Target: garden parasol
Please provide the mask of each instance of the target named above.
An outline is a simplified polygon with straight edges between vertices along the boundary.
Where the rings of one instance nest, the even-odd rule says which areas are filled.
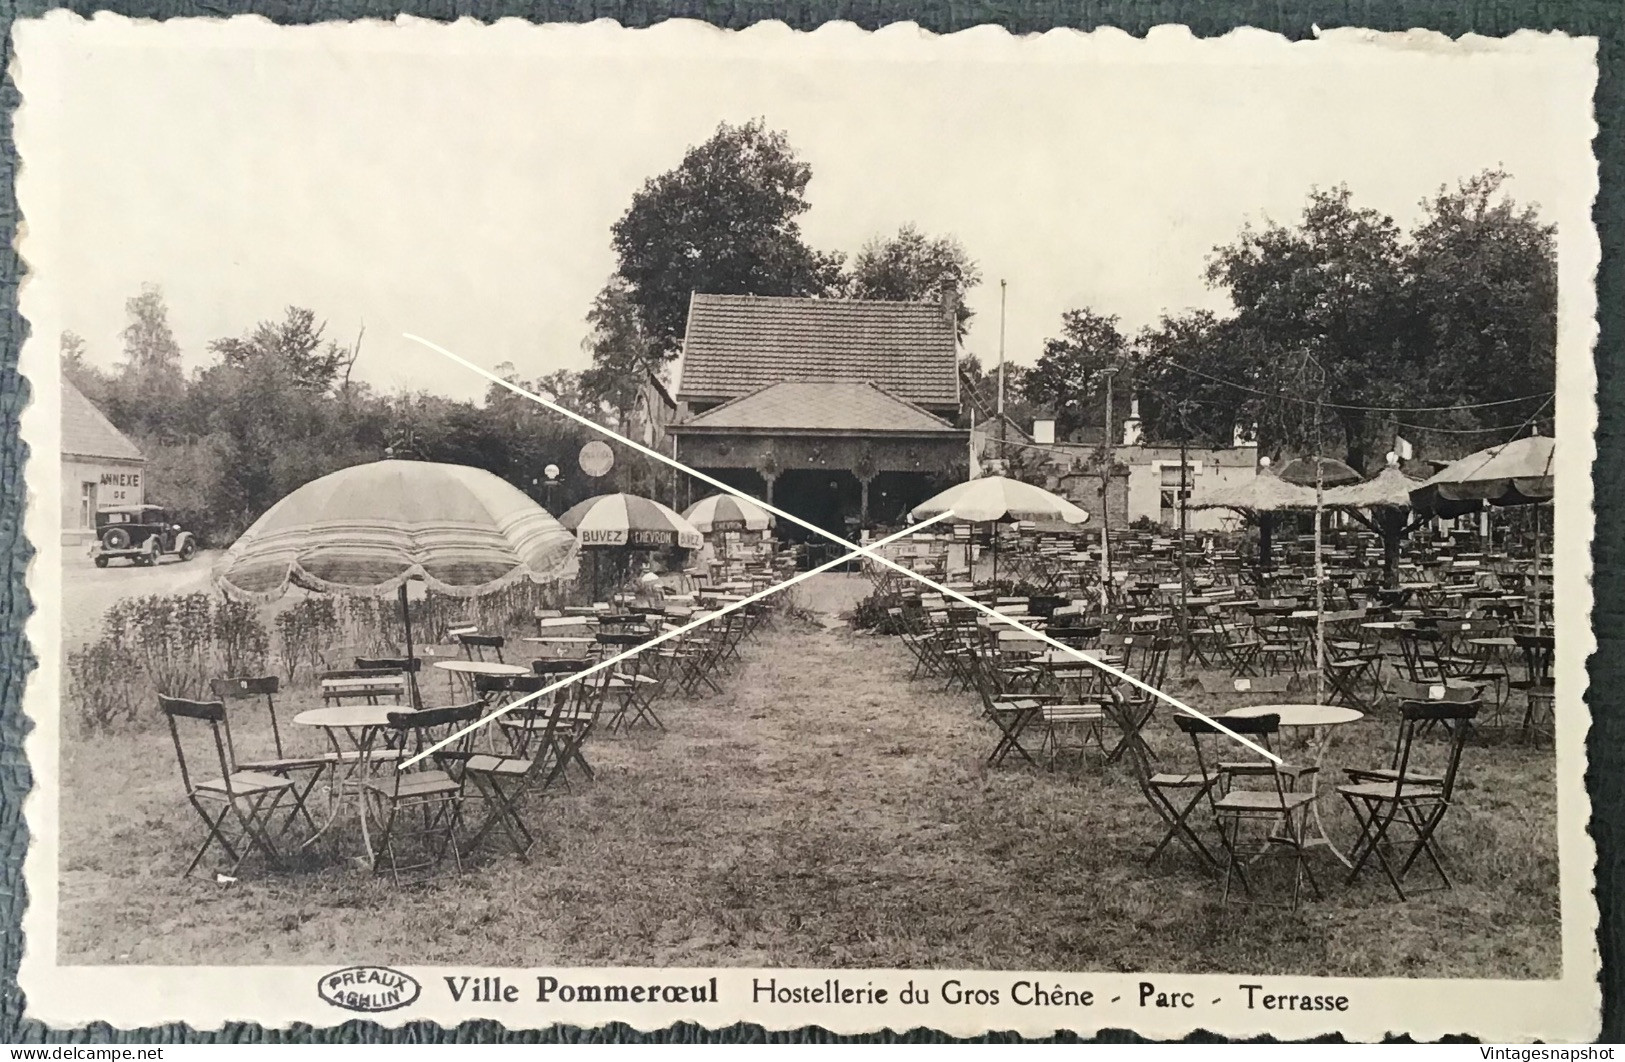
[[[273,505],[231,546],[213,573],[214,582],[227,596],[242,600],[271,601],[293,586],[320,593],[400,597],[408,659],[413,653],[406,589],[408,580],[421,580],[432,590],[459,597],[479,596],[519,581],[550,582],[575,574],[577,543],[556,520],[520,490],[487,471],[466,466],[392,459],[349,467],[301,486]]]
[[[1272,528],[1270,514],[1280,511],[1313,511],[1316,506],[1316,493],[1313,487],[1288,482],[1269,468],[1269,457],[1262,457],[1257,473],[1253,477],[1237,483],[1221,484],[1210,490],[1198,493],[1188,507],[1195,509],[1229,508],[1252,518],[1259,528],[1259,566],[1268,566],[1270,558],[1270,532]]]
[[[910,521],[922,520],[951,511],[956,520],[972,523],[1022,521],[1059,521],[1069,524],[1082,524],[1090,518],[1087,511],[1067,500],[1042,488],[1003,476],[991,476],[969,480],[950,488],[917,505],[909,514]],[[997,578],[997,534],[994,538],[994,578]]]
[[[1541,624],[1540,591],[1540,504],[1552,501],[1555,493],[1554,474],[1555,440],[1537,434],[1480,450],[1449,465],[1409,493],[1412,505],[1419,515],[1453,517],[1477,511],[1485,503],[1495,506],[1536,505],[1536,534],[1534,568],[1535,610],[1537,630]]]
[[[703,544],[703,536],[689,521],[671,509],[653,500],[634,495],[618,493],[592,497],[574,506],[560,517],[560,523],[575,533],[582,547],[594,550],[594,598],[598,589],[597,551],[604,549],[656,549],[673,546],[684,549],[697,549]]]
[[[1324,493],[1324,504],[1329,507],[1344,509],[1355,519],[1382,536],[1384,544],[1384,572],[1391,580],[1396,576],[1399,538],[1414,525],[1407,525],[1405,514],[1411,507],[1410,493],[1420,484],[1399,469],[1397,454],[1388,453],[1386,466],[1378,475],[1367,481],[1331,488]],[[1369,510],[1369,518],[1361,514],[1361,510]]]
[[[716,494],[698,501],[682,514],[685,519],[703,534],[719,531],[763,531],[773,526],[774,518],[770,513],[746,500],[728,494]]]
[[[1320,476],[1320,484],[1327,489],[1360,482],[1363,478],[1361,474],[1343,461],[1327,457],[1298,457],[1289,462],[1279,470],[1279,478],[1286,483],[1313,488],[1317,483],[1316,466],[1318,461]]]
[[[762,532],[773,526],[775,522],[773,515],[748,500],[725,494],[715,494],[692,504],[682,515],[699,531],[707,535],[717,532],[740,531]],[[727,556],[724,542],[723,556]]]

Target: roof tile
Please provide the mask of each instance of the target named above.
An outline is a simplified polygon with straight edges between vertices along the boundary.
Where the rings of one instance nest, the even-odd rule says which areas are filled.
[[[62,439],[61,450],[64,455],[132,461],[140,461],[145,458],[136,445],[109,421],[105,415],[65,378],[62,381]]]
[[[679,400],[733,398],[788,380],[872,383],[905,400],[937,409],[959,405],[956,326],[952,315],[935,302],[900,302],[694,294],[690,310],[678,396]]]
[[[957,432],[949,423],[869,383],[787,381],[770,386],[728,402],[682,424],[679,428],[741,428],[786,431],[828,430],[874,432]]]

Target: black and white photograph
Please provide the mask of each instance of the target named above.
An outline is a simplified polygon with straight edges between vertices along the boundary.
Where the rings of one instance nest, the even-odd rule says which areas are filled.
[[[29,504],[33,646],[28,946],[21,975],[30,1014],[50,1023],[465,1021],[798,1028],[1242,1035],[1588,1040],[1600,1023],[1585,750],[1594,403],[1594,41],[1555,35],[1470,40],[1339,31],[1297,44],[1262,33],[929,34],[917,29],[574,25],[86,20],[60,12],[17,25]]]

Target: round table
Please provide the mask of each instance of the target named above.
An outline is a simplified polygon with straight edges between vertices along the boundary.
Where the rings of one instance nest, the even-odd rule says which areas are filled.
[[[1281,728],[1309,728],[1316,732],[1314,765],[1317,769],[1311,776],[1311,792],[1315,795],[1310,804],[1318,836],[1307,838],[1305,844],[1325,846],[1344,866],[1353,866],[1347,856],[1333,844],[1322,822],[1319,807],[1319,779],[1326,751],[1330,744],[1330,728],[1356,722],[1364,718],[1364,714],[1354,709],[1335,705],[1298,703],[1254,705],[1234,709],[1224,713],[1218,718],[1253,718],[1266,715],[1277,715]]]
[[[531,673],[531,669],[520,665],[474,660],[444,660],[435,662],[433,666],[439,669],[460,674],[492,676],[517,676]]]
[[[370,863],[374,860],[364,797],[365,784],[376,761],[375,747],[392,714],[411,714],[415,709],[402,705],[346,705],[305,710],[292,717],[293,724],[323,729],[332,746],[335,776],[330,787],[330,811],[327,819],[301,847],[308,847],[326,832],[338,818],[347,794],[354,794],[366,858]],[[340,734],[344,736],[351,748],[346,749]],[[392,763],[394,750],[386,750]]]
[[[589,646],[597,644],[598,639],[594,636],[570,635],[560,635],[556,636],[538,636],[524,637],[522,641],[556,648],[559,655],[563,655],[568,647],[575,646]]]
[[[466,686],[465,691],[472,696],[472,681],[474,676],[503,677],[513,677],[532,673],[532,669],[526,666],[477,660],[441,660],[434,663],[435,668],[462,676]]]

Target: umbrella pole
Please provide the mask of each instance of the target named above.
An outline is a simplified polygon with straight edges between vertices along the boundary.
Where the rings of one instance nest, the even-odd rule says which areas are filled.
[[[1543,611],[1541,601],[1541,533],[1540,506],[1538,501],[1535,506],[1535,537],[1533,583],[1534,590],[1533,601],[1535,612],[1535,631],[1538,637],[1543,631]]]
[[[997,521],[990,523],[990,533],[992,537],[992,579],[996,584],[998,577],[998,567],[999,545],[998,526]],[[1538,553],[1538,533],[1537,535],[1537,555]]]
[[[403,581],[398,590],[398,599],[400,604],[405,636],[405,662],[411,707],[417,709],[422,705],[416,678],[414,645],[408,603],[407,584]]]

